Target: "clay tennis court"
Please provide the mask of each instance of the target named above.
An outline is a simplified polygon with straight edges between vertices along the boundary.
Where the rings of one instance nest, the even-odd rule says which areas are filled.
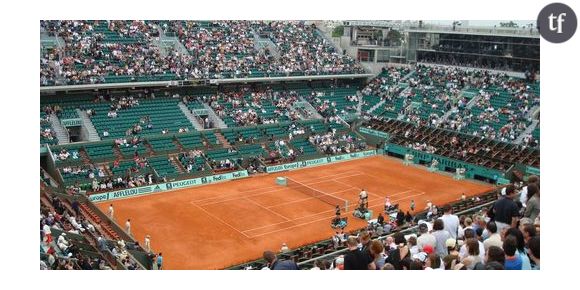
[[[151,235],[151,245],[156,252],[163,252],[165,269],[219,269],[259,258],[266,249],[278,251],[282,243],[286,242],[291,249],[331,237],[334,233],[329,223],[334,216],[334,206],[292,188],[276,185],[275,177],[286,176],[323,192],[349,201],[349,221],[346,231],[364,227],[366,222],[352,216],[361,187],[369,193],[369,209],[373,210],[373,219],[384,208],[385,196],[389,196],[393,204],[398,203],[403,210],[408,210],[410,199],[415,201],[417,210],[423,210],[428,199],[437,205],[459,199],[462,193],[473,196],[491,189],[491,185],[464,180],[458,181],[448,176],[412,166],[404,166],[401,160],[380,156],[373,157],[287,172],[273,173],[245,179],[121,200],[115,200],[97,205],[105,213],[110,202],[114,204],[117,222],[123,226],[126,219],[130,217],[134,238],[142,243],[146,234]]]

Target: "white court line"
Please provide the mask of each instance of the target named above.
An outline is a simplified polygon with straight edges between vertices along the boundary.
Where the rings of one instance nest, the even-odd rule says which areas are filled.
[[[349,170],[344,172],[331,175],[327,175],[319,177],[308,179],[300,182],[304,183],[320,179],[327,179],[327,178],[341,175],[346,174],[352,174],[352,172],[357,172],[353,170]],[[269,188],[274,188],[279,186],[276,185],[274,186],[262,187],[260,188],[252,189],[244,191],[241,191],[241,193],[251,192],[253,191],[257,191]],[[362,174],[360,173],[354,173],[353,176],[357,174]],[[277,174],[275,173],[270,173],[270,175]]]
[[[307,200],[314,199],[316,198],[314,197],[309,197],[307,198],[300,199],[292,201],[291,201],[284,203],[271,206],[267,207],[269,208],[272,208],[286,205],[290,204]],[[338,191],[330,193],[328,193],[321,191],[322,192],[329,195],[333,195],[337,193],[343,192],[352,189],[346,189],[344,190]],[[337,197],[338,198],[342,199],[343,198]]]
[[[333,217],[325,217],[327,218],[323,218],[296,225],[281,229],[276,230],[269,232],[264,233],[252,236],[252,238],[254,238],[270,234],[277,232],[286,230],[305,225],[332,218]],[[406,199],[411,197],[418,196],[426,194],[424,192],[416,195],[413,195],[403,198],[395,200],[393,201],[398,201]],[[368,208],[374,208],[382,206],[381,204],[378,205],[370,207]],[[247,232],[249,230],[247,230],[243,232]]]
[[[259,188],[244,191],[234,192],[233,192],[229,194],[221,195],[216,197],[212,197],[203,199],[193,200],[197,202],[202,202],[210,200],[215,200],[215,199],[232,197],[236,195],[247,193],[255,191],[261,191],[259,194],[248,195],[253,196],[260,195],[264,193],[275,192],[281,190],[279,185],[273,185],[275,186],[270,186]],[[311,181],[321,179],[326,179],[333,176],[340,175],[348,173],[352,173],[349,171],[338,174],[325,176],[310,179],[304,182],[303,181],[299,181],[303,183],[307,182],[311,184],[309,185],[316,184],[328,181],[329,180],[325,180],[318,182],[314,183],[310,183]],[[356,173],[343,177],[349,177],[353,176],[362,175],[361,173]],[[263,191],[265,189],[269,189],[271,188],[276,188],[273,190]]]
[[[248,198],[243,198],[245,199],[259,206],[259,207],[264,209],[282,218],[287,222],[287,221],[291,221],[288,218],[262,205]]]
[[[279,188],[273,190],[265,191],[251,195],[237,196],[236,195],[241,193],[230,194],[224,197],[227,199],[223,199],[219,200],[219,199],[224,196],[217,196],[217,197],[200,200],[194,200],[194,202],[202,202],[206,200],[211,200],[209,199],[215,200],[217,201],[207,203],[203,203],[202,206],[212,205],[229,201],[239,200],[239,199],[247,197],[251,197],[263,195],[269,193],[277,192],[282,191],[288,189],[288,187],[278,186],[277,187]],[[309,186],[321,183],[328,182],[330,181],[328,180],[324,180],[322,181],[306,184],[304,184]],[[362,175],[360,174],[355,174],[357,175],[353,175],[351,176]]]
[[[417,190],[407,186],[402,186],[398,185],[401,187],[409,188],[412,190],[409,190],[401,192],[395,193],[397,194],[388,195],[389,197],[398,195],[404,193],[414,190],[419,192],[421,192]],[[337,179],[349,178],[347,177],[342,177],[338,178],[334,178],[333,180],[339,183],[350,186],[354,188],[358,188],[359,187],[354,187],[351,185],[340,181]],[[375,196],[382,197],[381,195],[368,191],[366,192]],[[364,173],[360,174],[363,175],[367,175],[374,178],[378,178],[376,176]]]
[[[335,211],[333,210],[326,210],[328,211],[319,212],[315,214],[312,214],[300,217],[292,220],[287,221],[291,222],[295,221],[314,216],[320,215],[325,213]],[[243,231],[246,232],[267,227],[276,225],[284,223],[285,222],[280,222],[278,223],[272,224],[260,227],[247,230]],[[380,197],[376,199],[372,199],[368,201],[369,204],[375,201],[381,200],[383,198],[381,197]],[[394,194],[396,195],[408,192],[413,190],[406,190],[408,191],[404,191]],[[278,206],[282,206],[293,202],[288,202],[286,203],[281,204]],[[400,199],[391,201],[394,202],[399,200],[403,200],[406,198],[404,198]],[[330,193],[330,194],[339,193],[337,192],[332,192],[334,193]],[[315,199],[313,198],[306,198],[309,199]],[[352,210],[348,212],[351,212],[355,210]],[[425,194],[424,191],[423,194]]]
[[[320,212],[313,214],[301,216],[298,218],[292,220],[286,221],[288,222],[292,222],[303,219],[323,214],[330,212],[334,212],[334,209],[330,210],[328,210]],[[286,222],[278,222],[280,223],[271,224],[264,226],[256,228],[245,230],[243,231],[246,232],[251,231],[268,227],[273,226],[284,223]],[[370,200],[369,203],[372,202],[380,200],[381,199],[372,199],[374,200]],[[346,213],[352,212],[354,210],[350,210]]]
[[[228,223],[224,221],[220,218],[212,214],[200,206],[197,205],[197,204],[189,202],[193,205],[197,207],[203,211],[208,215],[211,217],[212,217],[229,227],[242,235],[249,239],[251,239],[251,237],[250,237]]]

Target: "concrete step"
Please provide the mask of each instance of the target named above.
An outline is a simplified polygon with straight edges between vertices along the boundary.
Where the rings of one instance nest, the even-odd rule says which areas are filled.
[[[226,128],[227,128],[227,126],[223,120],[217,116],[217,114],[213,110],[208,104],[204,103],[203,105],[205,109],[206,109],[208,113],[208,117],[213,123],[216,127],[221,129]]]
[[[86,136],[84,137],[90,142],[102,141],[99,135],[90,118],[84,110],[76,109],[78,110],[76,110],[82,122],[81,127],[82,131],[84,131]]]
[[[183,102],[179,102],[178,105],[178,106],[190,122],[196,130],[200,131],[204,130],[203,126],[199,123],[197,119],[193,114],[187,107]]]
[[[524,138],[527,136],[531,135],[532,133],[536,128],[539,124],[539,120],[533,120],[531,124],[518,136],[514,142],[516,144],[521,144]]]
[[[57,115],[53,113],[53,114],[50,115],[50,122],[53,129],[55,131],[59,146],[60,145],[65,144],[69,144],[70,142],[68,131],[62,124],[59,119]]]
[[[385,99],[381,99],[381,101],[372,107],[366,112],[370,114],[374,111],[380,107],[385,104],[386,100]]]
[[[219,142],[224,148],[228,148],[232,147],[230,143],[227,140],[221,133],[217,132],[215,132],[215,135]]]

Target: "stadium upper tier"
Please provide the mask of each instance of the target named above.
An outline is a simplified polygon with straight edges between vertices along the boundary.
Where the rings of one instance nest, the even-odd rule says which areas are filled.
[[[276,21],[272,22],[256,21],[40,21],[40,29],[50,37],[57,37],[56,45],[46,45],[41,48],[40,70],[40,86],[157,81],[196,79],[235,78],[311,75],[356,74],[365,72],[363,68],[351,58],[337,52],[319,33],[317,29],[298,21]],[[172,45],[162,45],[161,38],[165,41],[174,41]]]

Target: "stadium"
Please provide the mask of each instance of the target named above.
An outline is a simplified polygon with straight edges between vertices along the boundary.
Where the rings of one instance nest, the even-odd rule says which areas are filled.
[[[540,269],[540,36],[534,24],[502,23],[482,27],[465,21],[449,21],[449,25],[422,21],[312,21],[76,20],[40,20],[40,269],[67,270],[287,269],[304,270],[397,269],[503,269],[525,270]]]

